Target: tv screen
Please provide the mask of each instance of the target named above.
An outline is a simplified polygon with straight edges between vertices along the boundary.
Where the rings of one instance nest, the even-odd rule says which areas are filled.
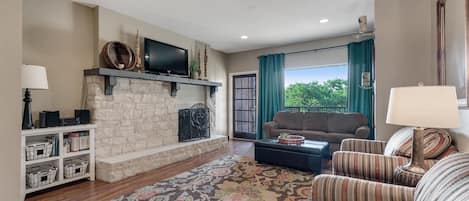
[[[185,49],[146,38],[144,40],[144,50],[145,54],[144,56],[145,70],[151,73],[173,74],[185,76],[189,76],[188,61],[188,51]]]

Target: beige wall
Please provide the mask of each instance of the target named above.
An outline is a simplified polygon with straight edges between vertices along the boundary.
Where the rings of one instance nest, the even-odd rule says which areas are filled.
[[[267,48],[250,51],[235,53],[228,55],[228,73],[246,72],[258,70],[258,61],[257,57],[262,55],[276,53],[284,53],[300,51],[321,48],[335,46],[339,45],[343,45],[355,41],[351,36],[343,36],[345,37],[340,37],[328,39],[299,43],[277,47]],[[329,58],[330,60],[335,61],[341,60],[341,58]],[[318,61],[318,65],[323,62]],[[309,62],[307,61],[302,61],[302,63]]]
[[[99,6],[98,11],[98,50],[101,50],[105,43],[112,41],[120,41],[125,43],[134,48],[136,43],[136,31],[140,30],[141,37],[145,37],[191,50],[195,48],[195,40],[185,37],[165,29],[151,25],[139,20]],[[178,107],[181,108],[187,107],[194,103],[201,102],[205,102],[205,91],[203,87],[185,85],[181,85],[181,89],[178,93],[177,99]],[[143,61],[143,39],[141,43],[142,50],[140,54]]]
[[[417,85],[418,81],[423,81],[427,85],[431,85],[436,83],[436,58],[434,48],[436,38],[434,36],[434,15],[435,7],[433,1],[423,0],[395,0],[391,1],[387,0],[376,0],[375,5],[375,24],[376,30],[375,34],[376,60],[376,112],[375,118],[376,126],[376,138],[382,140],[387,140],[398,127],[385,124],[386,118],[388,101],[390,89],[394,87],[410,85]]]
[[[81,105],[83,74],[83,70],[94,65],[94,25],[95,21],[92,9],[69,1],[57,0],[25,0],[23,7],[24,14],[23,27],[23,63],[46,66],[47,70],[49,85],[49,89],[41,91],[32,91],[33,103],[32,101],[33,119],[38,119],[38,112],[45,110],[60,110],[62,117],[73,117],[73,113],[74,109],[79,109]]]
[[[460,128],[454,129],[451,130],[452,135],[453,133],[454,140],[459,150],[463,152],[469,152],[469,111],[467,108],[463,110],[460,110]]]
[[[22,28],[22,1],[14,0],[7,0],[1,2],[0,11],[0,23],[3,27],[0,33],[0,91],[1,95],[0,114],[0,124],[2,140],[0,140],[0,190],[1,200],[16,201],[20,201],[20,139],[21,117],[22,100],[21,99],[20,69],[22,61],[22,40],[21,36]]]
[[[33,100],[32,106],[34,119],[38,118],[37,112],[44,110],[60,110],[62,117],[73,116],[73,110],[81,107],[83,75],[83,70],[89,68],[98,66],[99,60],[98,54],[105,43],[112,40],[121,41],[134,48],[136,30],[139,29],[142,37],[147,37],[191,50],[195,48],[195,40],[155,26],[139,21],[135,19],[101,7],[92,8],[75,3],[70,0],[44,0],[40,1],[30,0],[25,0],[23,8],[24,12],[23,37],[24,43],[23,48],[23,63],[29,64],[42,65],[47,68],[49,84],[49,90],[32,92]],[[227,128],[226,113],[226,57],[223,53],[210,49],[209,54],[208,72],[210,80],[219,81],[223,83],[217,94],[217,124],[217,130],[224,134]],[[203,87],[182,85],[177,97],[178,108],[187,107],[198,102],[204,103],[207,90]],[[141,53],[143,54],[143,45]]]
[[[466,74],[465,70],[466,62],[465,56],[466,54],[465,47],[466,49],[466,44],[465,40],[466,34],[465,0],[448,0],[446,3],[446,18],[445,22],[446,30],[446,51],[447,81],[448,85],[452,85],[456,87],[457,91],[457,95],[458,99],[464,99],[466,96]]]
[[[215,122],[216,126],[215,131],[224,135],[228,135],[228,93],[227,66],[227,57],[225,54],[218,51],[210,50],[208,53],[208,59],[209,57],[207,75],[209,80],[223,83],[223,86],[218,88],[215,98],[216,100],[216,120]]]

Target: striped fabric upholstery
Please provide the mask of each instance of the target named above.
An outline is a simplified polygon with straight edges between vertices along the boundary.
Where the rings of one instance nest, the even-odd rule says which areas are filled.
[[[407,171],[401,168],[396,168],[394,172],[394,176],[393,180],[394,184],[402,185],[406,186],[415,187],[422,177],[422,176],[423,175],[408,171]]]
[[[443,129],[427,128],[424,132],[424,159],[432,159],[437,157],[451,146],[452,138],[448,131]],[[384,154],[391,156],[398,156],[411,157],[412,151],[412,138],[413,128],[407,127],[399,130],[389,139],[388,146],[385,150]]]
[[[415,196],[415,201],[465,201],[469,200],[469,153],[457,153],[459,154],[454,154],[443,159],[425,174],[416,187]]]
[[[333,173],[336,175],[340,175],[358,178],[380,182],[393,183],[393,174],[395,168],[405,164],[409,161],[405,157],[390,156],[386,156],[378,154],[371,154],[355,152],[350,152],[340,151],[334,153],[333,158]]]
[[[366,153],[383,154],[386,144],[386,142],[382,141],[371,140],[353,139],[346,139],[342,141],[340,149],[342,151],[346,151],[359,152]]]
[[[313,179],[312,196],[312,200],[315,201],[412,201],[414,198],[414,188],[382,183],[368,181],[346,177],[329,175],[319,175]]]
[[[439,155],[439,156],[435,159],[440,160],[448,156],[459,152],[456,146],[452,145],[449,148]]]
[[[333,174],[358,178],[374,181],[389,183],[394,183],[393,178],[394,170],[398,167],[406,164],[409,162],[409,158],[402,157],[396,156],[386,156],[378,154],[373,154],[354,152],[339,151],[334,153],[332,161],[333,167]],[[438,160],[425,160],[424,163],[428,169],[438,162]]]

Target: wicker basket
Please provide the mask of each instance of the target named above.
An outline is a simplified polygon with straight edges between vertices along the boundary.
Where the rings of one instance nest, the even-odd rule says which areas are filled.
[[[89,162],[86,160],[80,159],[73,159],[75,160],[71,160],[64,162],[66,163],[64,166],[64,177],[67,178],[73,178],[83,176],[87,173],[88,166]]]
[[[29,188],[36,188],[50,184],[56,181],[57,169],[57,168],[51,165],[40,165],[42,166],[37,166],[29,168],[28,168],[26,176],[26,183]]]
[[[53,144],[49,142],[41,142],[39,143],[35,143],[27,145],[26,145],[25,149],[26,155],[26,160],[28,161],[41,159],[50,157],[53,149]]]

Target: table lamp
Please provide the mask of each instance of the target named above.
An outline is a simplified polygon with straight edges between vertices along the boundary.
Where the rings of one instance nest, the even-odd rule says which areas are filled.
[[[455,128],[459,127],[459,121],[458,106],[455,87],[451,86],[424,86],[420,83],[417,87],[406,87],[392,88],[390,94],[388,110],[386,123],[395,125],[415,127],[413,131],[412,142],[412,154],[410,162],[400,168],[404,170],[418,174],[423,174],[427,171],[424,165],[424,140],[424,128]]]
[[[32,99],[31,98],[30,89],[48,89],[47,73],[45,67],[40,66],[28,65],[23,65],[21,72],[21,80],[22,88],[25,89],[25,93],[23,101],[24,101],[24,109],[22,125],[22,129],[29,129],[33,128],[31,108],[31,103]]]

